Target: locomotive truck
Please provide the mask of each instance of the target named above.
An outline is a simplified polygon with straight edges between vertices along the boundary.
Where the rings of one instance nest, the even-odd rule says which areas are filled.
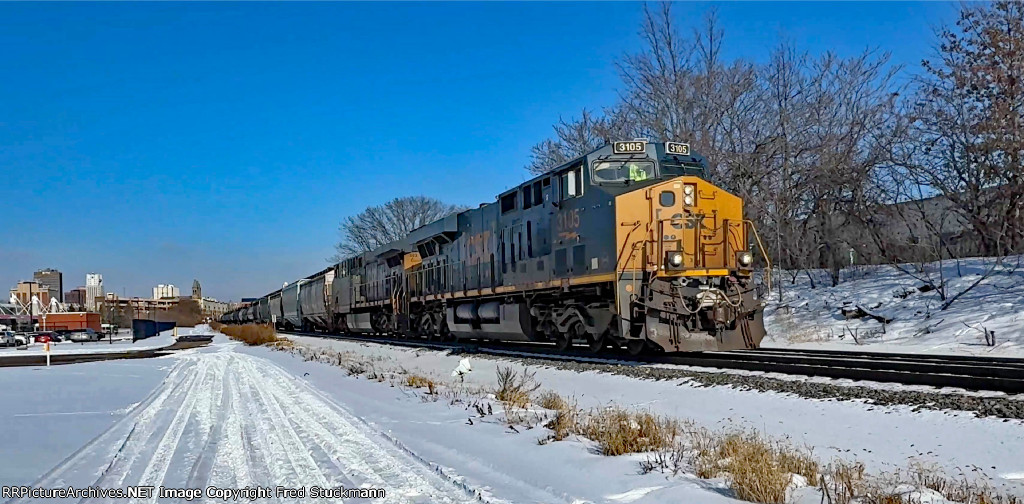
[[[563,350],[580,343],[595,351],[619,345],[636,354],[650,349],[671,352],[756,348],[765,334],[762,296],[770,286],[770,265],[751,222],[744,218],[742,199],[709,182],[706,160],[684,143],[635,140],[608,144],[499,194],[496,200],[424,225],[402,239],[349,258],[264,296],[251,306],[224,314],[225,323],[272,323],[280,328],[432,338],[551,342]],[[766,267],[758,274],[755,264]]]

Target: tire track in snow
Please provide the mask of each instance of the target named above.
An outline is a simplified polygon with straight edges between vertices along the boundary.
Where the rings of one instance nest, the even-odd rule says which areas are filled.
[[[239,488],[250,486],[370,486],[384,488],[388,495],[380,502],[458,504],[479,501],[478,493],[453,483],[420,460],[396,446],[391,439],[350,413],[325,395],[268,360],[246,354],[221,351],[182,354],[160,386],[116,424],[39,479],[33,486],[93,486],[122,488],[131,485],[169,486]]]

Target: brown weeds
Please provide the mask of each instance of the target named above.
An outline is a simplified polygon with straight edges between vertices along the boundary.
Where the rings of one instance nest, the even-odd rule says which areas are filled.
[[[494,393],[497,400],[502,402],[507,410],[515,408],[524,409],[529,405],[533,393],[542,386],[535,380],[535,373],[528,372],[525,368],[520,374],[510,367],[498,366],[497,371],[498,386]]]
[[[649,412],[632,412],[615,407],[589,413],[582,422],[581,431],[584,436],[597,442],[601,453],[610,456],[651,451],[671,446],[675,441],[680,432],[678,421],[671,419],[657,416]]]
[[[437,390],[437,385],[433,380],[419,375],[410,374],[406,378],[406,385],[413,388],[428,388],[428,395],[435,395]]]
[[[254,324],[239,325],[223,326],[220,330],[223,334],[252,346],[274,343],[279,340],[273,327],[268,325]]]

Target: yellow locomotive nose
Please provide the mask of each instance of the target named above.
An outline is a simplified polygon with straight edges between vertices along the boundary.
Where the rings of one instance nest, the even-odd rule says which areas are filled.
[[[619,268],[654,272],[659,276],[725,276],[738,269],[748,268],[752,262],[743,263],[739,252],[746,251],[747,232],[742,213],[742,201],[737,197],[697,177],[682,176],[617,197],[620,251],[627,252],[620,255]],[[622,233],[625,226],[636,227]]]

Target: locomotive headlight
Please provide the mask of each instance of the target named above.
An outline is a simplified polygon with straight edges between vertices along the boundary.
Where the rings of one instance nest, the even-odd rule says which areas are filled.
[[[750,267],[753,262],[753,257],[751,253],[747,251],[743,251],[738,254],[737,259],[738,262],[741,267]]]
[[[684,196],[684,204],[687,206],[692,206],[694,203],[694,199],[692,195],[688,195]]]
[[[683,191],[685,195],[692,195],[694,192],[694,186],[692,185],[686,184],[688,185],[684,185],[684,191]]]
[[[669,262],[671,266],[676,267],[681,266],[683,262],[683,258],[682,254],[677,252],[678,253],[671,253],[669,256]]]

